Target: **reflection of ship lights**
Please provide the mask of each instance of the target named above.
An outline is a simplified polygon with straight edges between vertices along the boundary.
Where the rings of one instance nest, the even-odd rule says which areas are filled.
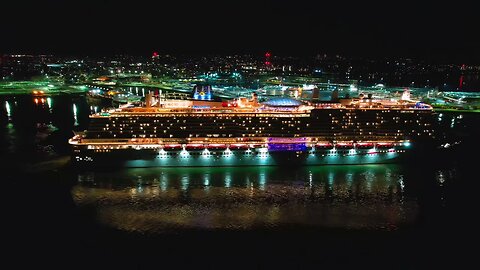
[[[75,104],[73,104],[73,112],[75,123],[75,125],[78,125],[77,110],[77,108]]]
[[[9,117],[11,117],[11,110],[10,105],[8,101],[6,101],[5,104],[5,106],[8,118]]]

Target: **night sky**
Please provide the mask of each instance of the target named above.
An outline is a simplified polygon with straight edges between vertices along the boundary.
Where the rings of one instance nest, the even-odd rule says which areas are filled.
[[[2,1],[0,35],[1,33],[0,53],[109,54],[124,53],[142,55],[156,51],[168,53],[259,53],[270,49],[274,54],[307,55],[318,53],[336,53],[355,56],[401,56],[440,59],[451,61],[476,62],[480,60],[480,39],[477,28],[480,24],[475,7],[460,1],[451,1],[447,4],[433,2],[421,4],[407,1],[379,2],[357,1],[356,5],[343,1],[281,0],[203,1],[147,1],[143,0],[127,1],[99,0],[66,1],[40,0],[17,0],[13,1]]]

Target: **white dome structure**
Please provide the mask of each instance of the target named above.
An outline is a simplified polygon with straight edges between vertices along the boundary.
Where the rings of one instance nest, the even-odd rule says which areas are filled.
[[[263,105],[271,107],[298,107],[304,104],[302,103],[304,102],[295,99],[283,97],[281,98],[276,98],[268,100],[262,103],[262,105]]]

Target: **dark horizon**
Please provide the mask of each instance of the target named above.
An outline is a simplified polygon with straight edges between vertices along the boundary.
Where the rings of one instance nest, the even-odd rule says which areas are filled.
[[[52,0],[41,1],[20,0],[3,4],[0,53],[19,53],[99,56],[120,54],[149,55],[153,52],[176,54],[259,54],[270,50],[276,55],[308,56],[323,53],[365,58],[401,57],[432,61],[473,64],[480,62],[480,42],[476,35],[473,9],[464,3],[458,2],[433,6],[427,3],[416,4],[405,2],[396,6],[386,6],[379,3],[319,3],[307,0],[299,0],[294,2],[266,0],[254,1],[249,0],[236,3],[212,1],[178,1],[166,3],[153,3],[143,0],[136,1],[134,5],[107,0],[99,1],[88,0],[75,3],[58,3]]]

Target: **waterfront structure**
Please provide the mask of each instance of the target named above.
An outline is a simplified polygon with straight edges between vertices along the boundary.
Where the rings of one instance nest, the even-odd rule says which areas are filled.
[[[279,98],[260,103],[255,94],[250,98],[240,98],[236,100],[220,102],[201,100],[167,100],[156,98],[150,94],[146,97],[145,106],[125,106],[91,115],[90,127],[85,132],[77,134],[69,141],[73,148],[73,161],[77,164],[113,164],[132,167],[165,166],[222,166],[300,164],[310,165],[331,164],[365,164],[391,162],[397,160],[409,150],[413,144],[433,136],[432,117],[432,109],[429,105],[408,100],[378,100],[370,98],[342,99],[337,102],[315,103],[307,103],[287,98]]]

